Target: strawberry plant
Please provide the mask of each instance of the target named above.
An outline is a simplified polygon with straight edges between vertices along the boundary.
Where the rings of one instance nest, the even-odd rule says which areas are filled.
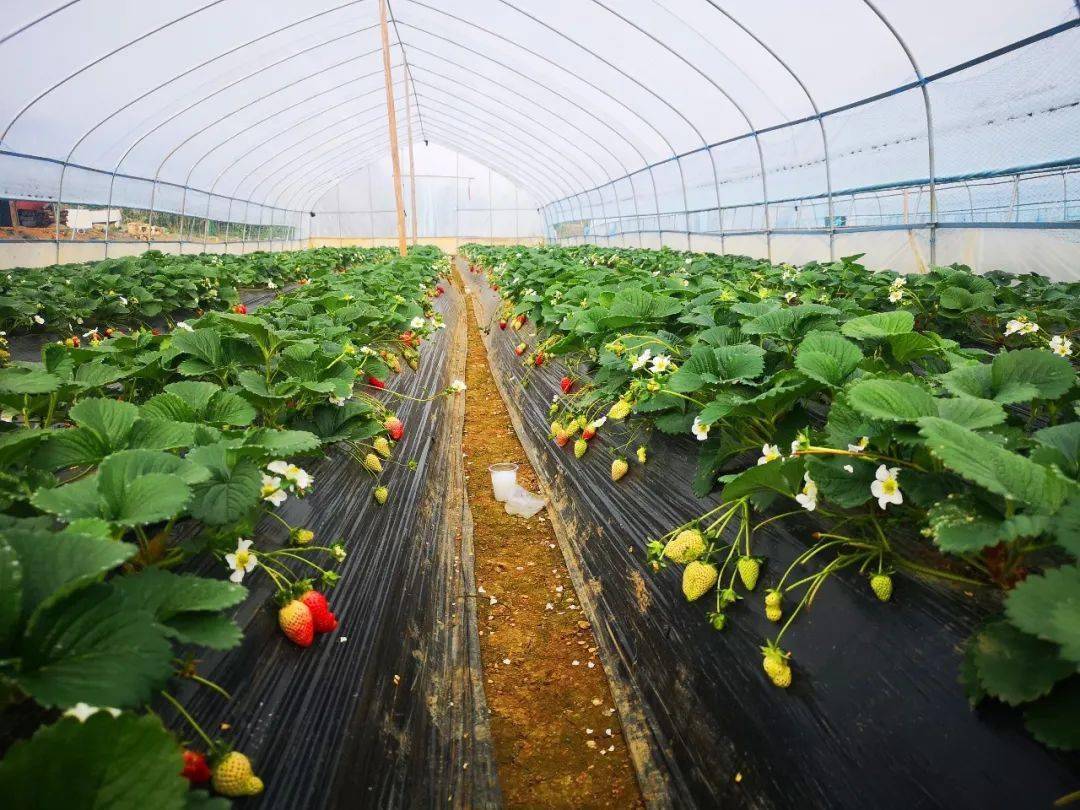
[[[252,795],[263,789],[247,758],[207,736],[172,695],[170,687],[183,678],[219,690],[198,674],[191,652],[201,647],[226,651],[241,642],[241,629],[224,613],[246,598],[245,577],[265,576],[274,583],[291,615],[281,626],[304,647],[338,625],[324,593],[335,585],[345,548],[319,544],[309,528],[288,525],[275,510],[288,499],[308,496],[316,482],[293,458],[314,455],[336,442],[387,463],[405,427],[365,381],[387,378],[421,339],[442,325],[428,298],[446,265],[437,250],[423,248],[402,259],[386,251],[350,249],[220,259],[238,283],[301,278],[306,282],[250,315],[216,309],[162,332],[142,328],[44,347],[40,363],[14,362],[0,366],[0,709],[22,702],[69,714],[13,746],[0,765],[0,791],[9,796],[42,782],[89,806],[129,788],[143,800],[179,804],[192,783],[209,781],[224,796]],[[206,753],[185,752],[152,714],[139,715],[153,700],[167,701],[203,740]],[[230,581],[176,571],[194,558],[208,554]],[[257,527],[266,518],[285,524],[290,544],[275,548],[258,536]],[[117,269],[111,265],[92,270],[113,285]],[[51,287],[42,298],[46,306],[66,307],[68,298],[49,299]],[[103,770],[96,758],[109,758],[112,750],[118,762]],[[148,773],[149,787],[125,774]]]
[[[1080,588],[1075,561],[1080,552],[1080,408],[1072,342],[1080,325],[1080,285],[998,273],[980,276],[961,266],[937,268],[917,277],[867,271],[855,257],[797,268],[739,257],[587,246],[538,248],[466,246],[469,263],[486,269],[503,298],[502,321],[536,324],[536,337],[515,349],[533,376],[537,357],[558,357],[574,382],[555,396],[549,415],[556,445],[580,426],[608,432],[613,481],[628,474],[627,450],[654,431],[694,437],[700,449],[694,489],[701,496],[719,487],[724,503],[649,544],[652,566],[684,565],[683,591],[689,601],[715,594],[707,620],[721,630],[764,581],[763,611],[779,628],[763,647],[766,674],[776,686],[789,686],[796,665],[780,644],[832,575],[858,575],[880,602],[902,600],[904,575],[1000,592],[1004,615],[990,616],[968,643],[961,670],[971,702],[994,699],[1023,709],[1029,730],[1052,747],[1080,748],[1080,652],[1074,643]],[[770,522],[799,518],[817,525],[804,552],[783,570],[771,570],[754,538]]]

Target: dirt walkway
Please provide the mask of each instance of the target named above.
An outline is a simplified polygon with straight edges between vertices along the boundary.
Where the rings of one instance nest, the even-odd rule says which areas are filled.
[[[466,306],[469,316],[466,415],[464,441],[467,493],[473,517],[478,617],[485,686],[502,793],[507,807],[534,808],[643,807],[607,682],[588,622],[584,619],[550,525],[543,511],[529,521],[507,515],[502,504],[493,499],[487,466],[508,460],[519,464],[518,481],[532,492],[539,491],[536,478],[518,441],[488,365],[487,355],[471,306]]]

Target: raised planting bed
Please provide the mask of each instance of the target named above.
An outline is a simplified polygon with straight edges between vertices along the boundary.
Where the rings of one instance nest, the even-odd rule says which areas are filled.
[[[711,626],[712,594],[692,604],[681,596],[679,568],[652,569],[649,543],[722,502],[716,494],[701,499],[692,495],[698,444],[689,436],[650,435],[646,463],[631,462],[628,474],[616,483],[610,476],[614,456],[632,458],[639,440],[628,427],[607,421],[580,459],[551,440],[549,411],[566,370],[550,358],[540,367],[525,367],[514,349],[519,342],[538,343],[528,323],[519,331],[497,328],[500,300],[482,276],[462,273],[473,292],[495,374],[528,455],[550,497],[563,550],[580,581],[575,583],[601,643],[610,678],[625,686],[620,707],[626,728],[647,728],[649,745],[635,757],[646,798],[658,806],[835,807],[927,807],[1046,806],[1077,788],[1078,759],[1043,746],[1025,730],[1019,714],[1001,704],[985,701],[973,711],[958,680],[962,646],[987,616],[1000,609],[998,597],[904,574],[896,576],[892,601],[879,602],[862,576],[832,576],[783,640],[791,655],[792,683],[785,691],[773,687],[762,671],[761,643],[778,629],[765,618],[762,596],[790,563],[811,546],[815,525],[803,517],[762,526],[755,534],[755,552],[768,559],[753,597],[748,592],[721,632]]]

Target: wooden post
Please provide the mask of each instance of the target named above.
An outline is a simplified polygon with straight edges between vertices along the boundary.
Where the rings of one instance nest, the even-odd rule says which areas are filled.
[[[406,85],[405,83],[406,103],[409,171],[410,195],[411,241],[413,245],[417,245],[418,219],[416,201],[416,195],[413,140],[411,122],[410,83],[411,75],[406,65],[405,71]]]
[[[398,240],[400,254],[404,257],[407,253],[407,245],[405,227],[405,218],[397,128],[396,114],[392,80],[388,30],[387,25],[387,0],[380,0],[379,4],[381,36],[387,108],[395,197],[397,212]]]

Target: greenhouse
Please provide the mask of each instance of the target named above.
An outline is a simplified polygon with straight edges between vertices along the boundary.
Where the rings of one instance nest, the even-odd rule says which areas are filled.
[[[5,5],[0,61],[11,69],[0,103],[0,807],[40,809],[405,808],[1050,808],[1080,804],[1080,3],[863,0],[310,0],[52,0]]]

